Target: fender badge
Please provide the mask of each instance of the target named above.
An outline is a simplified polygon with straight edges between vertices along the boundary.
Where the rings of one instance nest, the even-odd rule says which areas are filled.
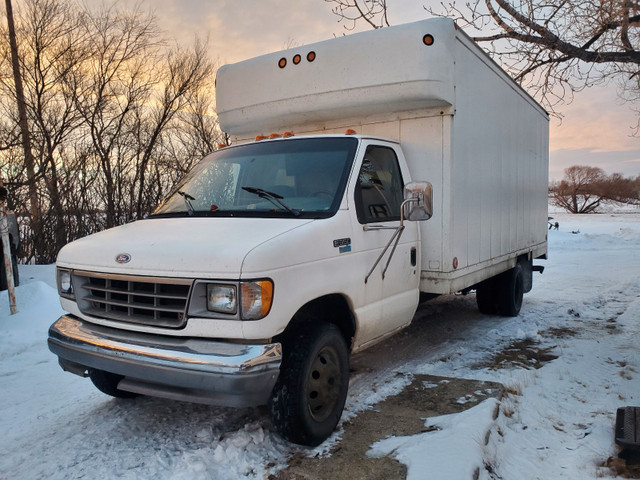
[[[131,259],[131,255],[127,253],[120,253],[115,257],[115,261],[118,263],[123,264],[128,263]]]
[[[333,245],[335,248],[339,248],[339,253],[343,253],[350,252],[351,250],[351,239],[349,238],[343,238],[339,239],[333,240]]]

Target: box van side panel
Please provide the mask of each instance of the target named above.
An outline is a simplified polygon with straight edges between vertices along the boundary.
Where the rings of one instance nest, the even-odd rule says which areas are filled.
[[[460,35],[456,48],[456,98],[452,129],[450,194],[444,196],[451,199],[451,219],[450,242],[443,242],[443,258],[444,272],[462,271],[541,244],[546,251],[548,144],[548,116],[527,94],[511,81],[476,46]]]

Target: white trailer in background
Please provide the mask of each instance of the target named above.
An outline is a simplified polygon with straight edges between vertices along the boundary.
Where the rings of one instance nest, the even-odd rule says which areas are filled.
[[[99,389],[114,396],[145,394],[222,405],[270,404],[275,427],[289,440],[315,446],[332,433],[341,415],[348,388],[348,355],[383,339],[412,322],[421,294],[432,295],[476,291],[478,306],[484,314],[518,315],[524,293],[532,288],[533,260],[547,255],[548,114],[449,19],[433,19],[406,25],[351,35],[223,66],[217,74],[217,106],[221,128],[231,136],[233,144],[204,159],[147,219],[85,238],[65,247],[58,256],[58,280],[63,307],[70,313],[51,326],[49,344],[64,369],[90,377]]]

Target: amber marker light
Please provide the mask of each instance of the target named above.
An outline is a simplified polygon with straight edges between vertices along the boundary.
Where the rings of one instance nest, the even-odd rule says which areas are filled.
[[[278,65],[281,69],[286,67],[287,63],[286,57],[285,59],[284,57],[279,60]]]
[[[297,65],[301,62],[301,55],[297,54],[293,56],[293,62],[296,66]]]
[[[427,34],[423,36],[423,43],[428,46],[430,46],[434,44],[434,38],[431,34]]]
[[[263,140],[267,138],[267,136],[263,135],[257,135],[255,138],[256,142],[257,141]]]
[[[353,135],[357,133],[354,129],[347,129],[345,133],[347,135]]]
[[[312,51],[307,54],[307,58],[306,56],[308,62],[313,62],[316,58],[316,53],[313,51]]]
[[[240,292],[241,290],[241,315],[243,320],[258,320],[265,317],[269,312],[272,304],[274,288],[273,283],[269,280],[260,280],[256,281],[246,281],[241,283]]]
[[[294,133],[291,131],[286,131],[288,132],[284,132],[282,136],[284,137],[282,138],[288,138],[294,136]]]
[[[269,136],[270,139],[280,138],[281,136],[280,134],[276,133],[271,133]]]
[[[228,146],[227,144],[218,144],[218,148],[220,149],[224,148]]]

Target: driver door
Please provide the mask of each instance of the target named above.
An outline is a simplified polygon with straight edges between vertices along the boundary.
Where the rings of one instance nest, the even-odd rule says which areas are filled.
[[[354,201],[356,217],[363,248],[367,250],[366,260],[363,265],[363,281],[366,277],[366,289],[380,292],[380,321],[373,325],[363,325],[361,330],[363,343],[370,343],[410,323],[418,303],[419,272],[417,262],[419,255],[418,229],[416,223],[406,221],[398,242],[394,249],[395,241],[385,250],[400,225],[400,212],[403,199],[404,179],[410,179],[404,163],[398,160],[403,157],[398,144],[375,141],[364,141],[361,151],[362,155],[354,188]]]

